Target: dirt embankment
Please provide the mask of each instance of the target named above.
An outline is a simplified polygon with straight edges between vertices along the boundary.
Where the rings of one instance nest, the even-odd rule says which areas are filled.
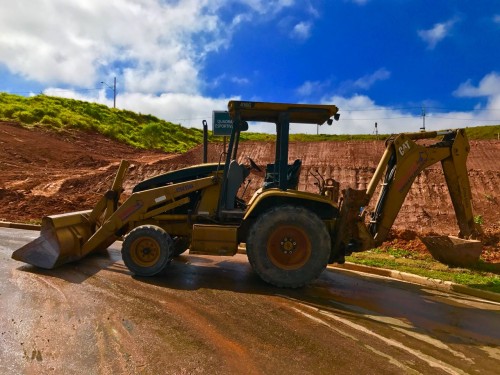
[[[39,219],[44,215],[91,208],[110,186],[120,160],[126,159],[132,162],[125,185],[126,192],[143,179],[171,170],[202,162],[202,148],[198,147],[183,155],[175,155],[159,152],[138,150],[111,140],[101,135],[76,132],[52,133],[39,128],[27,129],[15,123],[0,122],[0,220],[15,221],[27,221]],[[366,188],[384,149],[384,141],[351,141],[347,142],[318,142],[290,143],[290,161],[299,158],[303,161],[299,188],[309,191],[318,191],[312,173],[317,171],[325,177],[332,177],[341,183],[341,187]],[[457,234],[458,230],[451,202],[440,165],[438,164],[420,174],[413,185],[394,225],[393,236],[406,242],[409,246],[420,246],[414,235],[428,233]],[[468,162],[475,214],[481,216],[485,233],[486,250],[484,255],[487,260],[499,261],[500,215],[498,214],[500,177],[500,141],[471,141],[471,151]],[[274,148],[272,143],[243,142],[239,148],[240,162],[244,162],[247,155],[263,167],[273,159]],[[218,162],[222,149],[222,144],[210,144],[209,161]],[[262,176],[253,172],[247,193],[252,192],[262,184]]]

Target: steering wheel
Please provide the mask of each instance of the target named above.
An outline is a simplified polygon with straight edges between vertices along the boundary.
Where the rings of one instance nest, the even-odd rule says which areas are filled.
[[[262,172],[262,169],[249,157],[247,157],[248,160],[250,164],[251,168],[252,168],[260,172]]]

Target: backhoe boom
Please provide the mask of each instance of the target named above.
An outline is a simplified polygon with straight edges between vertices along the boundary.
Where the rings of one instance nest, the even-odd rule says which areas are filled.
[[[333,259],[344,251],[348,254],[353,251],[361,251],[378,246],[386,239],[389,232],[415,179],[425,169],[436,163],[441,162],[445,178],[453,205],[458,225],[460,229],[459,237],[467,239],[476,238],[481,233],[481,229],[474,222],[472,209],[470,184],[467,173],[466,160],[470,148],[464,129],[442,132],[405,133],[389,138],[386,142],[386,149],[368,186],[366,192],[352,189],[345,190],[338,228],[332,250]],[[374,194],[377,186],[382,180],[382,184],[377,202],[367,225],[365,227],[365,212],[363,208],[368,205]],[[418,144],[414,141],[422,139],[431,139],[442,135],[442,140],[427,146]]]

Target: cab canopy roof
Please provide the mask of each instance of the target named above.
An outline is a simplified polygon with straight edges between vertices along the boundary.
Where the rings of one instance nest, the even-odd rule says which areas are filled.
[[[269,122],[276,123],[280,122],[280,116],[287,116],[288,123],[305,123],[321,125],[333,116],[337,115],[338,109],[335,105],[298,104],[258,102],[241,101],[229,101],[228,106],[228,110],[230,115],[233,120],[250,121]]]

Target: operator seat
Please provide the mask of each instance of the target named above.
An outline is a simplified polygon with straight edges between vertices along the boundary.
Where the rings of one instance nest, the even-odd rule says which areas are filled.
[[[287,170],[286,179],[287,183],[286,184],[287,189],[292,189],[296,190],[298,186],[302,162],[301,159],[296,159],[293,163],[287,166]],[[275,171],[275,164],[268,164],[266,170],[266,174],[263,185],[263,189],[275,188],[279,186],[279,182],[277,179],[277,174]]]
[[[296,190],[297,189],[299,180],[302,162],[302,160],[300,159],[296,159],[293,164],[292,164],[288,166],[287,179],[287,188]]]
[[[239,164],[236,160],[232,160],[229,166],[227,176],[227,186],[226,197],[225,208],[229,210],[235,208],[235,202],[237,193],[241,185],[247,176],[248,176],[249,172],[244,166]]]

